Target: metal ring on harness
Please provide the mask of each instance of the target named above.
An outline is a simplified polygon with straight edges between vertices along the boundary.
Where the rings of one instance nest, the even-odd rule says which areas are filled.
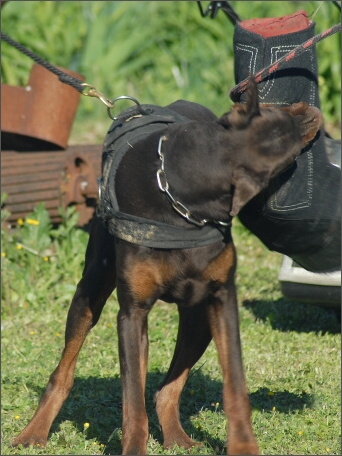
[[[111,101],[112,107],[108,107],[107,110],[108,115],[112,120],[116,120],[119,118],[112,116],[112,115],[110,110],[113,108],[116,101],[124,99],[128,99],[134,102],[137,106],[140,112],[143,114],[144,112],[138,100],[131,96],[130,96],[122,95],[124,96],[119,96],[115,98]]]

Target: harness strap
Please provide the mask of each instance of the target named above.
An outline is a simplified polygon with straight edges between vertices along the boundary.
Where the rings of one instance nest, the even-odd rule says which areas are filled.
[[[131,243],[151,248],[168,249],[178,249],[199,247],[209,245],[216,242],[224,240],[225,236],[226,228],[207,226],[200,228],[195,227],[186,229],[162,223],[156,222],[117,211],[114,216],[110,217],[106,220],[106,225],[110,233],[121,239]]]

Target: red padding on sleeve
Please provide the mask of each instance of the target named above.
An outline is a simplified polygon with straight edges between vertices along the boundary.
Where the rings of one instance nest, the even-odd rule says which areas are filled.
[[[304,30],[310,25],[310,21],[305,11],[301,10],[291,15],[288,15],[276,18],[259,18],[247,20],[240,22],[240,26],[241,26],[245,29],[260,35],[266,38],[276,36],[288,34],[293,33]]]

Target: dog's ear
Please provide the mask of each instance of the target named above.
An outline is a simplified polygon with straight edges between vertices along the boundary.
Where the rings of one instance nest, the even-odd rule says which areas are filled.
[[[314,139],[317,133],[323,124],[323,117],[319,109],[315,107],[309,106],[307,103],[301,102],[290,105],[291,106],[286,107],[282,107],[281,110],[285,111],[294,117],[298,123],[302,139],[303,147],[305,146]]]
[[[264,187],[261,182],[254,178],[249,174],[242,168],[238,167],[233,171],[232,180],[232,185],[234,185],[234,190],[232,203],[232,207],[230,213],[231,217],[237,215],[244,205],[260,192]]]
[[[242,129],[247,127],[254,116],[260,115],[258,96],[258,89],[256,83],[251,79],[249,82],[248,88],[246,93],[247,95],[247,99],[246,103],[238,103],[232,106],[231,111],[225,114],[217,121],[226,128],[233,127],[238,129]]]

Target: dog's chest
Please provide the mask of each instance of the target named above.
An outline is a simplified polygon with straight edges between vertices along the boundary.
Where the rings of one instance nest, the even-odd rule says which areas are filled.
[[[235,270],[236,260],[234,244],[231,242],[213,259],[207,263],[204,268],[198,268],[198,262],[191,264],[185,272],[184,276],[181,275],[179,279],[173,282],[167,292],[170,294],[170,301],[184,304],[185,305],[195,305],[210,297],[210,295],[217,293],[219,289],[230,281],[233,277]]]
[[[134,298],[137,302],[144,303],[153,302],[156,297],[167,302],[190,306],[198,304],[209,298],[213,294],[217,293],[219,289],[232,280],[235,272],[236,258],[234,245],[231,241],[223,249],[216,244],[217,253],[213,254],[212,248],[207,247],[179,252],[175,251],[156,253],[143,260],[134,255],[124,264],[125,274],[125,281],[129,282],[129,287]]]

